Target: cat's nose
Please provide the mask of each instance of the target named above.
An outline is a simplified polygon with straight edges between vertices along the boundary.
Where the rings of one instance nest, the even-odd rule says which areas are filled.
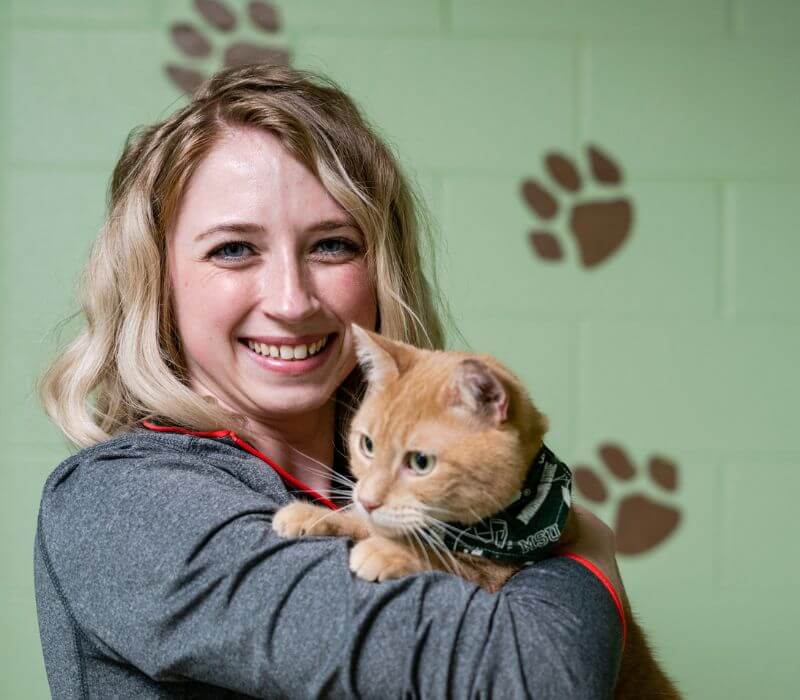
[[[364,508],[367,512],[371,512],[377,508],[382,505],[379,501],[373,501],[362,498],[364,497],[359,497],[359,502]]]

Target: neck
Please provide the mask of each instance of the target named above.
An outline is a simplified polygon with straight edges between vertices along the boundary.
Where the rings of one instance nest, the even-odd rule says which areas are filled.
[[[282,418],[247,417],[245,428],[241,436],[261,452],[271,458],[291,474],[322,495],[329,496],[332,481],[334,450],[335,402],[333,398],[315,410]],[[220,405],[228,411],[235,412],[231,406],[206,388],[196,377],[191,384],[199,394],[213,396]]]
[[[335,408],[332,400],[313,412],[282,419],[268,421],[251,419],[247,419],[246,430],[250,442],[263,453],[269,456],[293,475],[315,490],[327,496],[331,486],[331,476],[334,452]]]

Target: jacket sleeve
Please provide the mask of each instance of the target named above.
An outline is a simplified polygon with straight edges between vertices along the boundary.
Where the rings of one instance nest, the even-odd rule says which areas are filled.
[[[53,575],[81,630],[102,655],[137,668],[156,681],[198,681],[256,697],[459,697],[607,698],[612,694],[621,652],[621,625],[617,610],[602,583],[578,563],[566,558],[549,559],[521,570],[495,595],[453,576],[433,571],[383,583],[368,583],[354,577],[348,569],[349,542],[343,538],[282,539],[271,531],[270,521],[281,500],[255,491],[229,473],[189,454],[152,455],[121,451],[75,462],[49,479],[42,498],[39,537]]]

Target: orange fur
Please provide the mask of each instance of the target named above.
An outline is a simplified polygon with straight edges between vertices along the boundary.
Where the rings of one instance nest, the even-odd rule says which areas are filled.
[[[358,479],[353,491],[354,510],[332,512],[300,501],[278,511],[272,526],[283,535],[345,535],[357,541],[351,552],[350,568],[363,579],[380,581],[434,568],[454,573],[491,591],[497,591],[519,567],[446,550],[419,536],[419,530],[436,519],[471,524],[505,508],[515,499],[548,428],[547,418],[537,410],[520,380],[507,368],[489,355],[425,350],[392,341],[354,326],[358,355],[370,386],[351,423],[348,441],[351,473]],[[641,631],[628,611],[632,633],[622,662],[617,698],[680,697],[650,656]],[[416,452],[436,458],[430,473],[417,474],[409,466],[409,455]],[[576,536],[577,521],[570,513],[562,543]]]

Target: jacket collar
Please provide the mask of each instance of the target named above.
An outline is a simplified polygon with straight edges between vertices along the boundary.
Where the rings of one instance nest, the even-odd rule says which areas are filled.
[[[142,420],[141,425],[150,430],[158,432],[170,432],[191,435],[197,437],[216,439],[230,439],[235,445],[260,459],[276,472],[286,484],[304,493],[312,499],[333,510],[338,510],[339,506],[298,479],[271,459],[237,435],[234,431],[225,429],[209,431],[196,431],[176,426],[160,425],[147,420]]]

